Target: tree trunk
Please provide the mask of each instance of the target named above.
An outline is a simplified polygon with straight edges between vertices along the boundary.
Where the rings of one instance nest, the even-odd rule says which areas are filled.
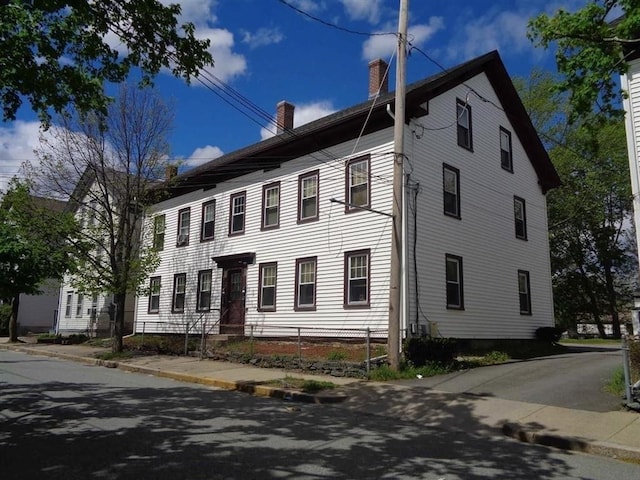
[[[20,300],[19,299],[20,295],[18,292],[13,298],[11,302],[11,314],[9,324],[9,341],[14,343],[18,341],[18,324],[17,320],[18,316],[18,312]]]
[[[112,349],[113,352],[123,352],[123,338],[124,326],[125,310],[126,294],[119,293],[114,295],[115,311],[113,328]]]
[[[601,318],[600,310],[598,304],[598,300],[587,275],[582,265],[578,268],[580,269],[583,286],[588,297],[590,306],[590,311],[596,324],[600,338],[606,338],[606,333]]]

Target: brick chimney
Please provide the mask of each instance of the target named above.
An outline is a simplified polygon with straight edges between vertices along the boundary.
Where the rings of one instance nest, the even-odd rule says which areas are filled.
[[[388,93],[388,75],[385,77],[388,68],[388,64],[382,59],[378,59],[370,62],[369,65],[369,100],[378,94],[378,90],[381,95]]]
[[[173,178],[177,176],[178,172],[178,167],[175,165],[169,165],[165,167],[165,178],[166,182],[170,182]]]
[[[277,134],[280,134],[287,130],[293,129],[294,112],[295,106],[288,102],[283,100],[277,104],[277,116],[276,120],[277,124]]]

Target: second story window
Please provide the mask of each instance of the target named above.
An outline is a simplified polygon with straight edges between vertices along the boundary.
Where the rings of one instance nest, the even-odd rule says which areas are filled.
[[[317,220],[319,215],[318,210],[318,199],[319,177],[319,172],[315,171],[307,174],[300,175],[298,187],[298,222],[305,222],[315,220]]]
[[[460,185],[459,170],[445,164],[443,167],[443,186],[444,208],[444,214],[450,216],[457,218],[460,218],[460,198],[459,191]]]
[[[526,211],[525,200],[519,197],[514,197],[514,209],[515,229],[515,233],[516,237],[523,240],[527,240],[527,232]]]
[[[370,161],[369,156],[353,159],[347,163],[346,196],[347,202],[346,211],[357,211],[359,207],[368,207],[370,204]]]
[[[457,139],[458,145],[469,150],[473,150],[472,139],[472,131],[471,106],[466,102],[458,99],[456,103],[457,127]]]
[[[178,215],[178,225],[177,246],[185,246],[189,244],[190,224],[190,208],[179,210]]]
[[[446,305],[448,309],[464,309],[463,290],[463,281],[462,258],[458,256],[447,254],[446,259]]]
[[[81,317],[83,314],[83,305],[84,295],[79,293],[78,292],[77,298],[76,313],[76,317]]]
[[[247,192],[242,192],[231,195],[230,200],[230,214],[229,235],[244,234],[245,223],[246,193]]]
[[[164,247],[165,232],[165,228],[166,224],[165,215],[158,215],[154,217],[153,232],[153,248],[157,251],[162,251]]]
[[[213,200],[203,204],[202,209],[201,239],[201,241],[211,240],[214,238],[215,220],[215,200]]]
[[[278,182],[263,186],[263,201],[262,224],[262,229],[277,228],[279,225],[280,183]]]
[[[501,167],[509,172],[513,172],[512,144],[511,137],[511,133],[507,130],[500,126],[500,140],[501,162]]]

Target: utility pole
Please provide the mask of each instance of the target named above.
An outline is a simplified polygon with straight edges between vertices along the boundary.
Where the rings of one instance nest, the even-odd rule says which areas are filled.
[[[408,15],[408,0],[400,0],[400,5],[398,29],[398,43],[396,73],[394,136],[393,194],[393,204],[392,209],[393,219],[391,252],[388,336],[388,356],[390,367],[395,370],[399,370],[400,360],[401,293],[402,285],[402,230],[403,220],[402,216],[403,208],[402,201],[403,179],[404,141],[406,84],[405,73]]]

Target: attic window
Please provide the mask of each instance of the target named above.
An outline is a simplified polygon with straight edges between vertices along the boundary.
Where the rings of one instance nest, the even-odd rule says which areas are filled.
[[[473,150],[472,141],[472,130],[471,107],[468,102],[457,99],[456,107],[457,123],[457,139],[458,145],[469,150]]]

